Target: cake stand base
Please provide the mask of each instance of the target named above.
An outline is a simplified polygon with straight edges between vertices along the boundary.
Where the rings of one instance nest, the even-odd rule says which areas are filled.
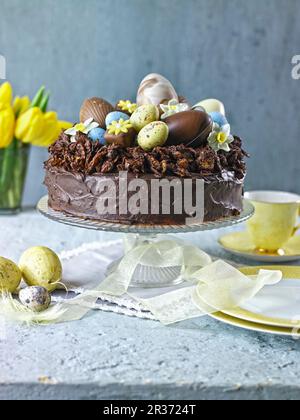
[[[242,214],[213,222],[207,222],[185,226],[181,225],[168,226],[164,225],[126,225],[118,223],[114,223],[102,222],[94,220],[87,220],[59,212],[55,211],[48,206],[48,197],[44,196],[39,202],[37,207],[40,213],[51,220],[71,226],[87,229],[94,230],[114,232],[118,232],[126,234],[125,239],[125,255],[136,247],[157,241],[157,235],[173,234],[182,233],[204,231],[228,227],[233,226],[246,221],[254,214],[254,206],[248,201],[244,199],[244,209]],[[135,271],[129,287],[150,288],[155,288],[170,287],[182,283],[184,280],[181,275],[182,271],[182,265],[177,265],[170,267],[158,267],[139,264]],[[107,274],[110,274],[116,270],[121,260],[112,263],[108,269]]]
[[[174,286],[182,283],[184,280],[181,276],[181,266],[177,266],[165,268],[160,268],[148,266],[138,265],[133,277],[130,287],[137,288],[162,288]],[[111,274],[117,270],[118,266],[121,261],[121,259],[110,264],[107,270],[106,274],[107,276]]]
[[[134,272],[130,287],[139,288],[161,288],[174,286],[184,282],[184,280],[181,275],[182,271],[182,266],[179,265],[170,267],[158,267],[139,264]],[[170,236],[165,236],[153,234],[126,234],[124,238],[124,257],[129,252],[133,251],[136,248],[145,245],[149,245],[163,239],[166,240],[170,240]],[[117,270],[118,266],[122,259],[120,259],[111,264],[108,269],[107,274],[110,274]],[[172,237],[173,242],[176,238]]]

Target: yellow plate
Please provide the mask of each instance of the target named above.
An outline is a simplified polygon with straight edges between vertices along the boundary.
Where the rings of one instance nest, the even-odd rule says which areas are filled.
[[[222,310],[223,314],[249,322],[259,324],[266,326],[271,326],[285,328],[294,328],[298,326],[300,327],[300,308],[298,313],[299,321],[297,320],[279,318],[275,318],[262,314],[251,312],[242,308],[237,308],[229,311],[223,311]],[[300,267],[278,266],[262,266],[260,267],[249,267],[241,268],[240,271],[245,274],[250,276],[253,275],[257,275],[260,269],[278,270],[282,271],[283,275],[283,281],[288,279],[299,280],[300,285]]]
[[[300,339],[300,329],[296,327],[292,329],[290,328],[286,328],[270,326],[251,322],[244,320],[232,317],[224,313],[218,312],[220,313],[211,314],[210,316],[215,319],[226,324],[247,330],[276,335],[285,336],[289,336],[295,339]]]
[[[246,230],[241,232],[237,232],[224,236],[219,239],[219,243],[224,249],[237,256],[246,258],[250,260],[263,262],[270,263],[284,263],[294,261],[300,260],[300,236],[294,236],[283,248],[283,255],[277,255],[265,253],[258,252],[255,248],[254,244],[252,243],[250,235]]]

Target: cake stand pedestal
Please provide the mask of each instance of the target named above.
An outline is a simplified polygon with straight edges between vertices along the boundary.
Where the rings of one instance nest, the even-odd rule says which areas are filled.
[[[103,222],[92,220],[86,220],[52,210],[48,205],[48,197],[46,196],[39,201],[37,208],[40,213],[51,220],[68,225],[85,229],[102,231],[123,233],[127,235],[126,242],[125,253],[141,245],[153,242],[158,240],[160,235],[184,233],[204,231],[230,227],[246,221],[254,214],[254,208],[251,203],[246,200],[244,202],[244,209],[240,216],[223,219],[215,222],[208,222],[200,224],[182,225],[128,225],[117,223]],[[146,266],[139,264],[136,269],[130,287],[137,287],[147,288],[168,287],[177,285],[184,281],[181,276],[182,268],[180,264],[172,267],[160,268],[150,266]],[[120,260],[111,264],[108,270],[107,274],[109,274],[117,268]]]

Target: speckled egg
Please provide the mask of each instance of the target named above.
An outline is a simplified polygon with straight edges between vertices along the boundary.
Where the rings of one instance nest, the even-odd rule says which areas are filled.
[[[141,130],[138,136],[137,140],[139,145],[142,149],[146,151],[150,151],[156,147],[163,146],[166,142],[168,138],[169,132],[168,125],[161,121],[157,121],[149,124]]]
[[[122,112],[116,111],[109,113],[106,117],[105,124],[106,122],[106,127],[107,127],[113,123],[111,122],[118,121],[121,119],[122,119],[125,121],[129,120],[130,118],[128,115]]]
[[[157,106],[151,104],[147,104],[147,105],[140,106],[132,115],[130,119],[130,121],[132,125],[137,132],[139,132],[145,127],[149,124],[151,123],[159,120],[159,110]]]
[[[107,131],[99,127],[94,129],[89,132],[88,136],[92,141],[97,142],[98,142],[103,145],[105,144],[105,140],[104,136],[106,132]]]
[[[222,127],[223,126],[227,124],[228,124],[228,122],[225,116],[219,112],[212,112],[208,114],[211,116],[211,117],[214,123],[215,123]]]
[[[21,290],[19,294],[19,297],[22,304],[29,309],[35,312],[40,312],[44,311],[49,308],[51,302],[51,298],[50,294],[46,288],[42,287],[35,286],[31,287],[28,287]]]
[[[33,247],[25,251],[21,257],[19,264],[19,267],[22,273],[24,281],[26,282],[28,286],[41,286],[45,288],[50,292],[55,290],[62,277],[62,266],[58,256],[51,250],[45,247]]]
[[[13,262],[5,258],[1,257],[0,258],[0,292],[3,292],[14,293],[20,284],[22,278],[22,274],[20,270],[17,265]]]

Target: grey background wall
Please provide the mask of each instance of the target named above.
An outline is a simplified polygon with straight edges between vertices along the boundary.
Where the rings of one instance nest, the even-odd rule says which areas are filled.
[[[64,0],[0,0],[0,53],[6,56],[8,78],[14,85],[16,92],[33,94],[41,84],[46,84],[52,91],[52,105],[64,119],[77,120],[82,99],[92,95],[102,96],[113,101],[122,98],[134,98],[138,82],[149,72],[161,72],[173,82],[179,92],[187,96],[191,102],[210,97],[217,97],[225,102],[234,132],[245,138],[245,146],[252,156],[250,161],[247,188],[267,188],[286,189],[300,192],[300,167],[299,162],[300,140],[300,82],[291,78],[291,57],[300,53],[300,0]],[[34,150],[31,159],[31,165],[26,191],[26,203],[34,204],[43,192],[41,185],[43,175],[42,162],[46,157],[46,150]]]

